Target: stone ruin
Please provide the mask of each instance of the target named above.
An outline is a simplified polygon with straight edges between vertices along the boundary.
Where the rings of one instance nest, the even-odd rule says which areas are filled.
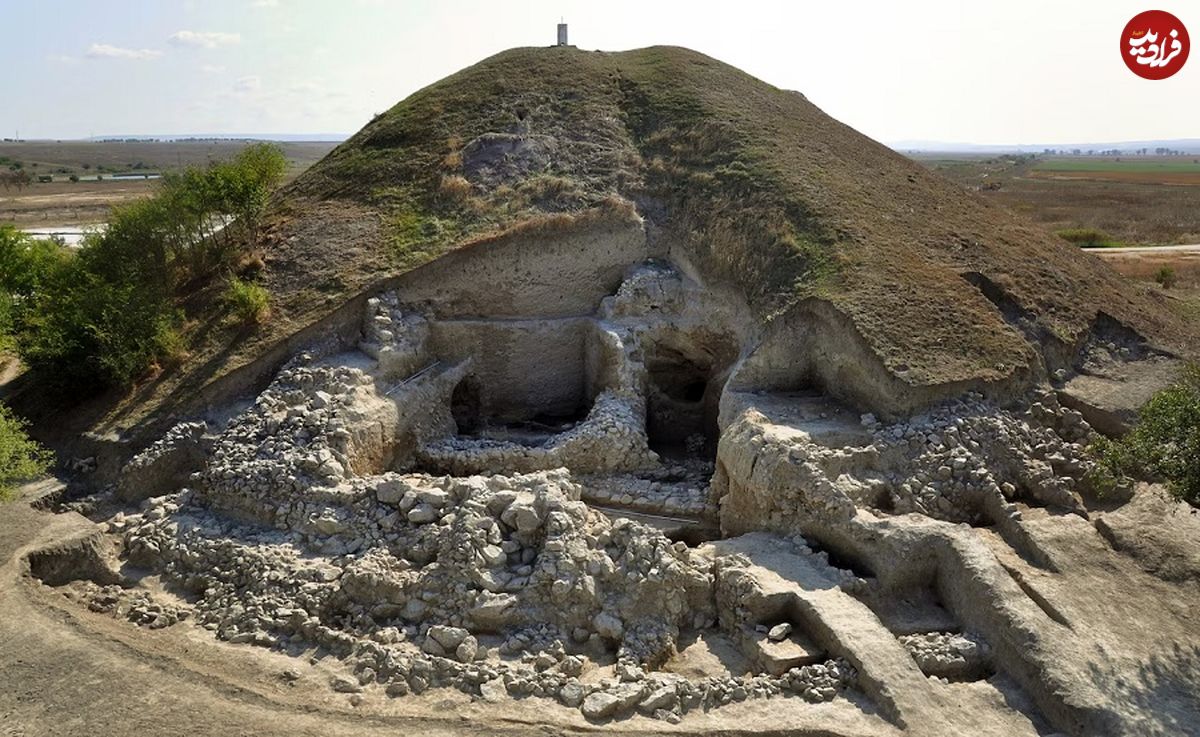
[[[1067,621],[1028,584],[1025,570],[1056,571],[1059,563],[1021,520],[1048,514],[1084,517],[1095,469],[1083,449],[1093,432],[1081,415],[1044,390],[1004,406],[971,392],[909,417],[861,414],[763,350],[738,301],[699,283],[677,264],[662,260],[635,264],[590,314],[507,316],[448,314],[445,304],[398,289],[368,299],[356,347],[329,340],[293,357],[253,400],[225,413],[180,423],[127,464],[111,493],[72,504],[100,521],[117,559],[93,543],[76,575],[47,575],[47,563],[33,571],[91,609],[155,629],[190,622],[224,641],[344,664],[328,686],[357,703],[374,694],[397,698],[453,688],[485,701],[538,697],[598,722],[640,715],[671,723],[736,702],[781,699],[844,704],[926,734],[961,734],[945,714],[948,688],[985,682],[1003,694],[1021,725],[1110,724],[1121,720],[1047,688],[1058,677],[1030,644],[1038,639],[1006,600],[1015,582],[1048,618]],[[135,584],[145,575],[162,581],[154,596]]]

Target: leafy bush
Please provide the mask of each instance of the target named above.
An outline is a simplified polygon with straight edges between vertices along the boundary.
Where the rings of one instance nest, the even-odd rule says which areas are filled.
[[[1172,267],[1163,265],[1155,274],[1155,281],[1165,289],[1170,289],[1177,283],[1177,276],[1175,271]]]
[[[87,270],[78,262],[65,271],[58,285],[37,300],[38,308],[23,318],[24,326],[17,336],[18,350],[27,363],[40,371],[47,382],[73,395],[81,395],[100,388],[125,384],[137,378],[153,364],[177,352],[180,313],[162,293],[145,285],[109,281]]]
[[[232,278],[225,294],[225,300],[237,320],[243,324],[255,324],[263,322],[269,314],[269,293],[267,289],[255,283]]]
[[[1093,248],[1110,247],[1119,245],[1111,236],[1100,230],[1092,228],[1059,229],[1056,233],[1060,238],[1084,248]]]
[[[259,143],[248,147],[230,161],[211,164],[205,168],[191,168],[164,176],[162,188],[157,197],[136,203],[144,208],[142,212],[130,211],[125,213],[139,229],[133,235],[148,234],[155,242],[157,262],[171,267],[171,272],[180,283],[227,265],[236,254],[239,245],[255,240],[272,191],[281,182],[287,163],[280,149],[272,144]]]
[[[52,461],[52,454],[27,436],[25,422],[13,414],[7,406],[0,404],[0,502],[11,497],[16,483],[32,479],[46,472]]]
[[[1200,506],[1200,366],[1192,365],[1178,383],[1157,393],[1141,410],[1138,423],[1129,433],[1117,440],[1102,440],[1094,448],[1106,470],[1115,476],[1141,476],[1164,480],[1173,494],[1195,506]]]

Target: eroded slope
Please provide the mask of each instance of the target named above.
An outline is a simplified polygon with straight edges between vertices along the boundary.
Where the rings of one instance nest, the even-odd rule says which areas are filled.
[[[275,318],[249,335],[215,329],[185,365],[128,398],[100,427],[120,429],[217,395],[266,377],[298,343],[292,336],[321,321],[345,323],[347,302],[447,253],[513,237],[547,241],[622,218],[641,217],[649,223],[648,254],[675,252],[710,283],[728,285],[745,296],[760,325],[784,316],[831,312],[901,386],[979,388],[1025,380],[1071,366],[1075,354],[1089,339],[1101,312],[1168,354],[1193,355],[1197,334],[1159,296],[1124,281],[1099,261],[951,184],[823,114],[798,93],[777,89],[720,62],[683,48],[657,47],[620,53],[588,52],[571,48],[517,49],[496,55],[416,93],[376,119],[294,183],[275,203],[273,222],[262,242]]]

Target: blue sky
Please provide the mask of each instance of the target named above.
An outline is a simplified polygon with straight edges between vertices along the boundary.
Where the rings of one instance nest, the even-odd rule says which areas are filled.
[[[1118,58],[1119,35],[1128,18],[1150,6],[1124,0],[1012,0],[1002,3],[936,1],[782,2],[547,1],[259,0],[0,0],[1,25],[14,29],[0,46],[0,136],[71,138],[112,134],[354,132],[375,114],[423,86],[507,47],[551,44],[560,15],[571,25],[571,41],[582,48],[617,50],[662,43],[687,46],[727,61],[778,86],[799,90],[835,117],[879,140],[929,139],[986,143],[1102,141],[1200,136],[1200,52],[1172,79],[1153,82],[1134,77]],[[1154,5],[1177,14],[1200,40],[1200,7],[1195,3]]]

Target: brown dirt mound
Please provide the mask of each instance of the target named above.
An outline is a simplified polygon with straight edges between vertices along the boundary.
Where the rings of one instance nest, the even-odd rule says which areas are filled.
[[[1198,331],[1161,295],[1125,280],[1108,266],[832,119],[797,93],[776,88],[718,61],[688,50],[661,46],[615,54],[567,48],[518,48],[491,57],[411,96],[380,116],[298,179],[276,200],[272,226],[262,242],[275,318],[252,335],[219,326],[210,331],[187,363],[116,403],[82,415],[105,429],[124,428],[187,406],[237,382],[223,377],[264,357],[281,357],[297,332],[331,316],[353,298],[443,254],[533,222],[570,230],[578,218],[628,220],[632,202],[652,243],[666,242],[700,270],[706,281],[736,286],[765,323],[815,299],[834,307],[892,374],[913,387],[1005,381],[1039,373],[1037,353],[1066,357],[1085,343],[1101,311],[1170,353],[1193,355]]]

